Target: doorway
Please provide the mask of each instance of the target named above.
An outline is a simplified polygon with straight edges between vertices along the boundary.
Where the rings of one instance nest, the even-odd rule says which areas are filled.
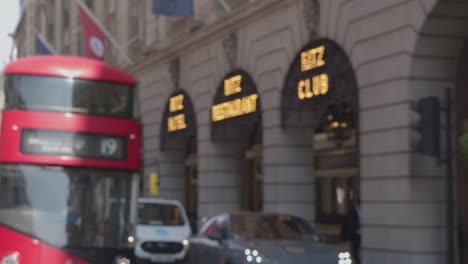
[[[197,232],[198,206],[198,168],[197,147],[197,143],[195,138],[189,145],[186,153],[185,164],[185,208],[192,228],[192,232]]]
[[[358,119],[352,103],[342,103],[330,106],[323,117],[313,137],[313,145],[315,153],[315,158],[314,162],[315,166],[316,192],[316,225],[319,231],[331,241],[338,244],[344,243],[344,239],[342,231],[348,216],[353,208],[359,206],[359,161],[357,123]]]
[[[242,178],[241,181],[241,210],[259,212],[263,210],[263,177],[262,168],[263,164],[262,153],[262,135],[261,123],[259,122],[252,126],[254,126],[253,130],[250,135],[247,149],[244,153]]]
[[[245,158],[247,165],[247,170],[245,174],[244,172],[243,189],[245,192],[245,199],[242,210],[255,211],[262,211],[263,207],[263,187],[262,164],[262,155],[261,153],[262,149],[260,144],[256,144],[249,148],[245,153]]]
[[[325,142],[322,135],[315,135],[314,140],[316,153],[315,162],[316,196],[316,225],[319,231],[331,241],[338,243],[342,243],[341,231],[343,225],[349,212],[359,199],[359,177],[357,149],[355,145],[355,135],[347,141],[345,146],[339,148],[332,142]]]

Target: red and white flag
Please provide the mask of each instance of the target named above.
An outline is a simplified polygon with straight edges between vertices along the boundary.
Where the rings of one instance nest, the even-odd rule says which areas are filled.
[[[100,60],[104,60],[106,36],[102,29],[98,26],[89,14],[84,9],[79,2],[77,2],[83,33],[85,42],[86,52],[87,56],[96,59]]]

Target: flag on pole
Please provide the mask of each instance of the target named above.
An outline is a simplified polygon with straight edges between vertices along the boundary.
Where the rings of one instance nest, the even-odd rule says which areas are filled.
[[[45,55],[49,54],[53,54],[55,53],[49,44],[40,34],[36,32],[36,37],[35,44],[36,54]]]
[[[193,16],[193,0],[153,0],[153,13],[157,15],[180,16]]]
[[[100,60],[104,60],[106,36],[102,29],[98,26],[89,14],[84,9],[78,1],[77,4],[85,42],[86,53],[88,57]]]

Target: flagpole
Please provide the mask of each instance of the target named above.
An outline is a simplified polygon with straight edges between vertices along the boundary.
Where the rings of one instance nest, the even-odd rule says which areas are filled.
[[[36,37],[38,37],[50,51],[52,54],[56,54],[56,51],[55,50],[49,43],[42,35],[37,29],[34,29]]]
[[[231,11],[231,7],[223,0],[217,0],[218,3],[224,8],[227,13],[230,13]]]
[[[114,39],[110,33],[93,13],[86,5],[86,4],[81,1],[83,0],[75,0],[77,4],[79,4],[90,18],[94,21],[99,28],[103,31],[106,36],[117,48],[125,57],[130,64],[134,64],[132,60],[124,50],[119,46],[117,41]]]

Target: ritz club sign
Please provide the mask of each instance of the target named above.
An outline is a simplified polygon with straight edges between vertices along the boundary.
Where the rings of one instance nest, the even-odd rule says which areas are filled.
[[[283,128],[290,127],[309,127],[314,128],[320,123],[320,119],[326,112],[329,107],[338,104],[345,102],[354,104],[357,88],[354,71],[350,62],[345,52],[339,45],[332,41],[327,39],[319,39],[308,44],[301,49],[296,55],[290,66],[283,88],[282,99],[282,113],[281,122]]]
[[[322,97],[328,94],[330,89],[330,80],[329,75],[327,72],[327,64],[328,50],[326,44],[319,42],[314,45],[300,52],[300,60],[295,63],[296,68],[300,68],[300,78],[296,81],[297,97],[300,100],[308,100]]]

